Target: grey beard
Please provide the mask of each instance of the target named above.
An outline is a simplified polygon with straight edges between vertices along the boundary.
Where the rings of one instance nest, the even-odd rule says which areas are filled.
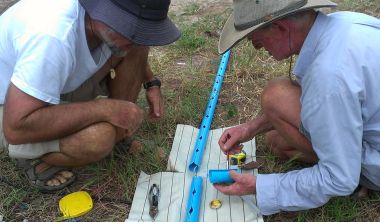
[[[125,50],[121,50],[120,48],[113,46],[108,45],[109,49],[110,48],[112,55],[116,56],[117,57],[124,57],[126,56],[128,52]]]

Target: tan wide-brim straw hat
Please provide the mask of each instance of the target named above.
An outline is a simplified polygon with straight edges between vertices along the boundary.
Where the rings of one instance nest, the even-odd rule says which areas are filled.
[[[253,31],[259,28],[269,24],[276,20],[286,17],[297,12],[313,9],[327,7],[335,7],[336,3],[326,0],[233,0],[233,12],[230,16],[225,24],[220,37],[218,47],[219,53],[223,53],[235,45]]]

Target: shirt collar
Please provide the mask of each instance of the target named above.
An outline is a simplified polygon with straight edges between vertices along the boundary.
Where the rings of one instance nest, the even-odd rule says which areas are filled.
[[[296,76],[299,81],[301,81],[303,77],[306,73],[308,67],[312,62],[314,56],[312,55],[314,54],[319,41],[321,34],[322,36],[322,31],[327,24],[328,16],[322,13],[323,12],[318,12],[318,14],[315,21],[306,38],[304,42],[295,65],[293,72]]]

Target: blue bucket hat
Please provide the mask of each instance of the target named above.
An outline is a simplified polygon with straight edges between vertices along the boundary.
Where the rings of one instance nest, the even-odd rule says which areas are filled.
[[[80,3],[90,17],[95,20],[101,21],[134,43],[147,46],[158,46],[170,44],[175,41],[180,37],[180,33],[172,21],[167,16],[170,3],[170,0],[79,0]]]

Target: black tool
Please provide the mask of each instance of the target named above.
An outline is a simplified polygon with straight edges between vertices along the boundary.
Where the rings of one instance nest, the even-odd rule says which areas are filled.
[[[150,204],[149,215],[153,218],[151,219],[155,219],[158,213],[158,206],[160,193],[158,185],[154,184],[153,184],[150,189],[149,194],[149,202]]]

